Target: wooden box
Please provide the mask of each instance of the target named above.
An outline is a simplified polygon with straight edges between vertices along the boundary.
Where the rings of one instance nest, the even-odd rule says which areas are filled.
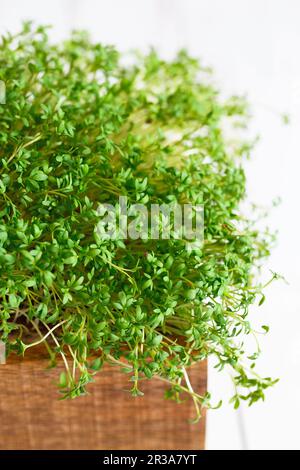
[[[194,417],[194,406],[191,398],[180,404],[164,398],[165,383],[157,379],[145,380],[141,387],[145,394],[143,397],[132,397],[126,390],[131,387],[127,376],[116,367],[108,366],[99,372],[94,383],[89,386],[89,395],[72,400],[60,400],[56,384],[59,372],[57,369],[47,369],[48,360],[42,351],[33,349],[22,358],[11,356],[6,365],[0,365],[0,449],[61,449],[72,450],[76,449],[133,450],[149,450],[204,449],[205,415],[198,424],[191,424],[188,420]],[[206,389],[206,363],[202,362],[188,371],[194,389],[202,395]]]

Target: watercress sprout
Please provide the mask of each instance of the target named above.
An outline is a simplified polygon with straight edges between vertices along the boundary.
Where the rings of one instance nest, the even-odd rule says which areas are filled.
[[[231,368],[236,391],[232,400],[236,408],[241,399],[251,403],[264,398],[265,389],[274,383],[272,379],[259,377],[253,368],[257,355],[244,350],[243,337],[254,333],[248,318],[249,305],[264,298],[256,273],[261,261],[269,255],[270,237],[254,228],[252,221],[243,216],[239,205],[245,196],[245,177],[242,160],[250,155],[253,143],[240,137],[240,128],[245,129],[250,115],[245,98],[234,96],[224,100],[213,83],[211,71],[182,51],[171,61],[162,60],[155,51],[136,57],[134,65],[124,67],[116,48],[92,43],[86,33],[75,32],[65,43],[53,44],[48,40],[47,28],[26,23],[20,33],[3,35],[0,45],[0,79],[6,87],[6,102],[0,106],[0,338],[6,343],[8,352],[27,353],[28,348],[44,343],[53,364],[60,355],[66,367],[58,383],[64,397],[75,397],[85,393],[88,384],[105,363],[116,363],[130,376],[133,396],[142,394],[141,378],[158,377],[171,385],[167,395],[177,399],[184,391],[194,400],[198,418],[203,406],[210,407],[210,393],[201,397],[189,382],[187,367],[214,355],[218,369]],[[204,204],[204,241],[201,248],[188,251],[185,240],[101,239],[94,230],[98,220],[97,209],[99,203],[117,204],[119,196],[127,196],[128,203],[161,204],[174,200],[181,204]],[[231,136],[226,135],[225,126],[230,126]]]

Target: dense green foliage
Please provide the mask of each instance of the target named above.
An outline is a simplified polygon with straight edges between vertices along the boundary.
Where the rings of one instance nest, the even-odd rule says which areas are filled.
[[[194,400],[199,416],[202,405],[209,406],[209,394],[202,397],[192,390],[185,368],[212,355],[216,357],[218,368],[232,368],[236,391],[233,400],[236,407],[241,397],[252,402],[264,397],[264,389],[273,383],[270,378],[260,378],[253,370],[256,355],[243,350],[243,336],[253,333],[247,318],[249,305],[262,298],[261,286],[255,279],[259,261],[269,254],[268,242],[241,213],[239,206],[245,195],[245,177],[241,161],[251,152],[251,143],[240,140],[240,134],[248,120],[247,106],[242,98],[222,99],[212,81],[211,73],[183,51],[171,62],[162,61],[154,51],[143,57],[137,57],[134,65],[125,66],[114,48],[91,43],[84,33],[75,33],[64,44],[52,45],[48,40],[45,28],[33,28],[27,23],[20,34],[3,36],[0,46],[0,78],[6,85],[6,104],[0,106],[0,333],[10,352],[26,353],[27,349],[43,341],[53,362],[61,354],[67,370],[59,379],[64,396],[75,397],[85,392],[85,386],[104,363],[126,364],[124,371],[132,382],[132,394],[140,394],[143,387],[140,378],[157,376],[171,384],[169,395],[176,398],[181,392],[188,391]],[[201,249],[187,250],[186,240],[103,240],[94,232],[98,217],[96,211],[99,202],[115,203],[120,195],[127,196],[129,204],[139,202],[145,204],[175,201],[180,203],[205,204],[205,240]],[[230,138],[223,132],[226,126],[231,128]]]

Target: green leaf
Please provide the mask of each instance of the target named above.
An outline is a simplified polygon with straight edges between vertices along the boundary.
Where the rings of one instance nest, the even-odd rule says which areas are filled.
[[[37,181],[44,181],[48,179],[48,176],[42,171],[40,170],[35,171],[32,175],[31,175],[34,180]]]
[[[64,264],[69,264],[73,266],[75,266],[77,262],[77,256],[75,255],[69,257],[64,259]]]
[[[44,280],[47,287],[51,287],[53,283],[53,281],[55,277],[55,276],[52,272],[48,271],[45,271],[43,274]]]
[[[67,376],[65,372],[61,372],[60,374],[59,381],[59,386],[62,388],[66,388],[68,384]]]
[[[100,358],[95,359],[92,363],[90,368],[95,371],[99,371],[101,368],[103,364],[103,362],[102,358],[98,357]]]
[[[9,297],[9,304],[11,308],[17,308],[19,304],[19,302],[17,296],[14,294],[10,294]]]

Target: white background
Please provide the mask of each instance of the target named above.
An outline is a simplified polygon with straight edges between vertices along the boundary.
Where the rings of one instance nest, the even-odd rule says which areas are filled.
[[[268,393],[266,403],[243,409],[238,413],[225,403],[222,409],[208,413],[207,449],[300,449],[300,300],[299,296],[300,280],[299,252],[300,140],[300,0],[50,0],[0,0],[0,32],[18,30],[21,20],[28,19],[54,25],[52,36],[56,39],[64,38],[71,28],[89,29],[94,39],[113,44],[123,51],[133,48],[146,49],[150,45],[156,46],[165,56],[169,56],[183,46],[215,68],[218,82],[226,92],[247,92],[254,109],[253,131],[260,131],[261,141],[247,166],[249,197],[255,202],[269,205],[273,198],[281,196],[283,204],[271,213],[270,225],[280,230],[278,244],[269,263],[273,270],[284,274],[290,284],[279,282],[268,288],[266,303],[259,308],[254,308],[251,314],[255,322],[271,324],[271,333],[262,340],[263,355],[258,366],[263,373],[281,378],[280,383]],[[228,398],[232,392],[230,381],[210,368],[209,385],[215,396]],[[289,112],[292,120],[289,128],[281,125],[280,112]]]

